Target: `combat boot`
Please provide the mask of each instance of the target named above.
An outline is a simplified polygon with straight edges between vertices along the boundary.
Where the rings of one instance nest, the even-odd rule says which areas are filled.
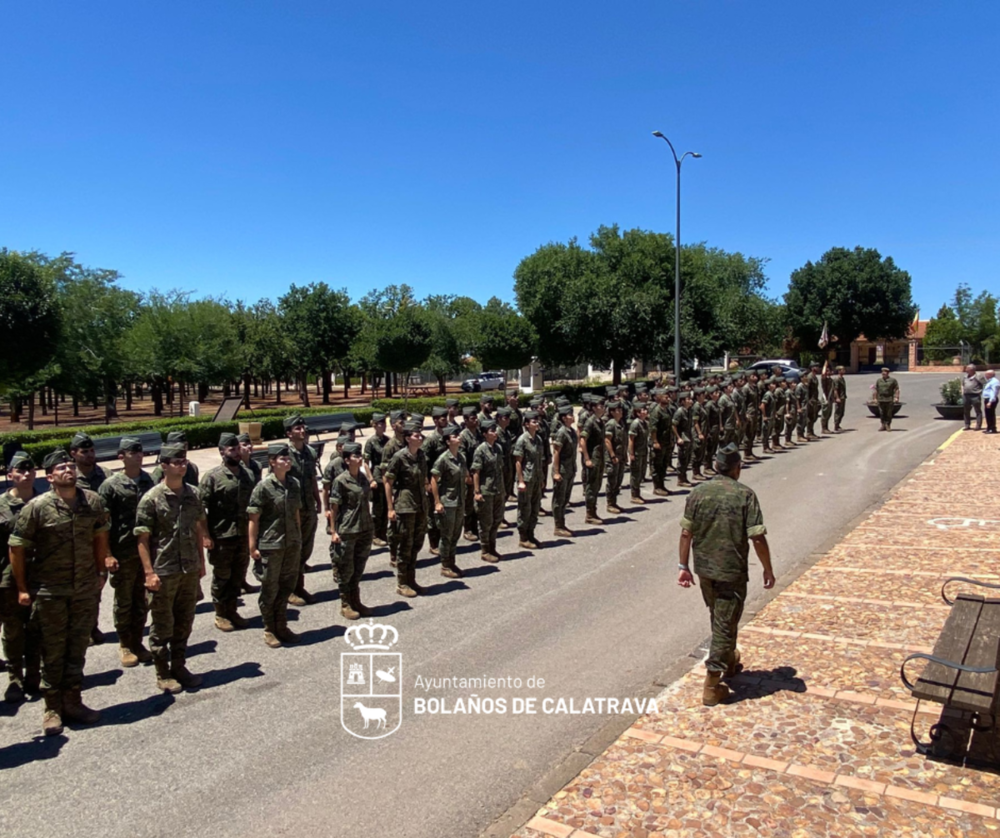
[[[482,561],[490,563],[494,563],[498,562],[498,557],[496,556],[487,549],[483,549],[480,557]]]
[[[143,630],[141,626],[131,635],[132,643],[130,646],[131,651],[135,654],[139,662],[143,664],[151,662],[153,658],[151,653],[144,645],[142,641],[142,634]]]
[[[630,502],[634,505],[644,505],[645,501],[640,495],[636,494],[632,494],[630,497]]]
[[[182,691],[182,686],[171,674],[169,662],[165,659],[158,657],[154,659],[154,664],[156,672],[156,683],[157,689],[170,694],[176,694]]]
[[[617,506],[617,498],[613,501],[609,501],[606,506],[606,511],[610,514],[619,514],[623,511]]]
[[[741,654],[739,649],[737,646],[732,654],[732,656],[724,677],[731,678],[735,676],[738,672],[742,670],[741,659]]]
[[[119,639],[119,657],[121,665],[126,668],[132,668],[138,666],[139,662],[138,658],[132,650],[132,646],[131,629],[127,626],[117,626],[116,629]]]
[[[685,472],[678,472],[678,481],[677,486],[680,488],[690,488],[694,485],[688,481],[687,476]]]
[[[4,700],[6,703],[17,704],[25,701],[25,694],[23,686],[23,679],[20,666],[14,666],[8,662],[7,666],[9,674],[9,683],[4,694]]]
[[[63,729],[62,715],[63,709],[63,701],[61,692],[57,690],[47,690],[44,695],[43,731],[46,736],[53,736],[63,734]]]
[[[27,664],[23,687],[26,694],[35,696],[40,694],[41,690],[40,684],[41,680],[39,665],[37,662],[33,663],[30,662]]]
[[[217,602],[214,606],[215,613],[214,624],[217,629],[224,632],[232,632],[235,628],[228,615],[228,610],[225,604]]]
[[[570,538],[574,537],[574,533],[571,531],[564,527],[556,527],[553,534],[558,537],[563,537]]]
[[[468,541],[474,542],[479,540],[478,535],[470,530],[466,530],[463,535],[463,538]]]
[[[296,644],[302,641],[300,635],[289,629],[286,623],[282,622],[277,624],[273,634],[284,644]]]
[[[94,724],[100,720],[100,713],[88,707],[82,701],[80,686],[63,691],[63,704],[62,719],[83,724]]]
[[[410,587],[406,580],[400,579],[397,585],[397,594],[410,598],[418,596],[418,593]]]
[[[596,506],[588,506],[586,510],[585,524],[593,524],[602,525],[604,522],[597,514]]]
[[[440,574],[448,578],[462,578],[464,575],[460,568],[457,567],[454,559],[452,559],[446,563],[442,563]]]
[[[708,671],[705,679],[703,691],[703,706],[715,706],[722,702],[729,696],[730,692],[729,688],[724,684],[720,683],[723,673],[719,672]]]
[[[418,595],[424,595],[426,592],[426,588],[417,584],[415,577],[416,572],[416,568],[412,567],[409,571],[408,576],[407,583],[412,590]]]
[[[349,595],[349,599],[352,607],[362,618],[371,616],[373,611],[362,603],[360,599],[360,591],[358,585],[356,584],[351,587]]]
[[[265,627],[264,634],[264,643],[270,648],[279,648],[283,645],[274,633],[273,627]]]
[[[341,615],[348,620],[356,620],[360,618],[360,613],[353,608],[349,590],[346,585],[339,585]]]
[[[232,601],[226,605],[226,615],[234,628],[238,630],[247,628],[250,622],[238,613],[236,601]]]
[[[185,658],[176,656],[172,659],[170,671],[173,677],[184,689],[194,689],[198,687],[202,684],[202,676],[190,672],[185,665]]]
[[[670,491],[663,486],[656,486],[653,491],[653,495],[656,496],[665,497],[670,495]]]
[[[104,634],[100,631],[99,627],[95,625],[90,635],[89,645],[93,646],[102,645],[105,641]]]

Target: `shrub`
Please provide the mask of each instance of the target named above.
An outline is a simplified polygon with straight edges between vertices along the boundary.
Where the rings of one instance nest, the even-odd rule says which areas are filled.
[[[962,401],[962,383],[961,378],[957,378],[948,381],[941,385],[940,389],[942,400],[942,404],[949,405],[959,405]]]

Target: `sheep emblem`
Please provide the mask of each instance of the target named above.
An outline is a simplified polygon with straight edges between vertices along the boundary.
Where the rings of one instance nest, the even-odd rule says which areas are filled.
[[[386,715],[386,710],[381,708],[371,708],[367,707],[360,702],[356,702],[353,707],[359,710],[364,720],[364,729],[368,729],[370,722],[374,721],[377,728],[385,729],[387,724]]]

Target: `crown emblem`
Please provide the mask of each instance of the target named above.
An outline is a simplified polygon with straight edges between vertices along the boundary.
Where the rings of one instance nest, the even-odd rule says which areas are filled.
[[[357,650],[373,649],[388,650],[398,642],[398,632],[393,626],[377,624],[370,620],[368,624],[354,625],[348,628],[344,636],[344,641]]]

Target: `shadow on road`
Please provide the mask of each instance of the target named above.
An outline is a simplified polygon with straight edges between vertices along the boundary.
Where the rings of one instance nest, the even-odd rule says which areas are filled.
[[[210,640],[188,645],[186,650],[188,658],[203,654],[212,653],[216,651],[218,644],[216,640]]]
[[[0,770],[16,768],[35,761],[53,759],[58,755],[62,747],[69,741],[65,735],[51,737],[45,736],[34,737],[30,742],[18,743],[0,749]]]
[[[114,686],[123,674],[123,669],[117,668],[97,673],[89,674],[85,675],[82,684],[82,689],[86,690],[98,687]]]

